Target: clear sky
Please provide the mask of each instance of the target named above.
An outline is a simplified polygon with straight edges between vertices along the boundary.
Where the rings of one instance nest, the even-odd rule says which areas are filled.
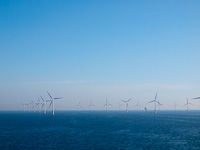
[[[153,104],[146,104],[153,99],[158,91],[158,98],[163,105],[161,109],[173,109],[174,101],[178,104],[177,109],[186,109],[182,106],[186,103],[186,98],[191,98],[200,96],[200,11],[200,1],[196,0],[191,1],[187,0],[174,1],[174,0],[163,1],[157,0],[140,0],[136,1],[128,0],[124,1],[120,0],[86,0],[68,1],[60,0],[56,1],[50,0],[0,0],[0,98],[0,110],[19,110],[23,108],[22,104],[32,101],[37,101],[39,94],[48,100],[47,90],[55,97],[60,96],[65,97],[55,103],[55,109],[70,110],[77,109],[75,105],[81,100],[84,110],[89,109],[88,106],[91,99],[96,106],[95,109],[102,109],[106,99],[112,104],[111,109],[118,109],[118,103],[122,99],[126,99],[133,98],[129,105],[129,109],[136,109],[137,100],[142,105],[142,109],[147,106],[151,109],[155,108]],[[199,109],[200,102],[192,100],[193,105],[190,109]]]

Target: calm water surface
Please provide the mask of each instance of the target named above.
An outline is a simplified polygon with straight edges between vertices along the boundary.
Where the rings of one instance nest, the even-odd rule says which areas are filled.
[[[161,111],[158,115],[153,114],[153,111],[146,112],[142,111],[130,111],[127,115],[125,112],[111,111],[107,113],[103,111],[96,111],[92,112],[86,111],[79,112],[71,111],[57,111],[53,117],[49,111],[46,115],[37,113],[19,112],[0,112],[0,149],[66,149],[85,150],[90,149],[101,150],[105,149],[128,150],[139,149],[137,150],[166,149],[200,149],[200,111],[193,111],[189,112],[181,111]]]

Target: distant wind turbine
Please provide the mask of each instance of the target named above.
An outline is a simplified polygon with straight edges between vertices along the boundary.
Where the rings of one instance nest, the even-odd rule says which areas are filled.
[[[80,111],[81,103],[80,101],[78,105],[75,105],[78,107],[78,111]]]
[[[118,103],[119,107],[120,112],[121,111],[121,107],[123,104]]]
[[[176,112],[176,110],[177,104],[175,103],[177,102],[174,102],[174,107]]]
[[[91,113],[92,111],[92,106],[95,106],[92,102],[91,100],[89,107],[91,107]]]
[[[157,92],[155,98],[155,99],[149,102],[150,103],[155,102],[155,114],[157,114],[157,110],[156,107],[158,102],[157,99]]]
[[[28,107],[29,113],[30,111],[30,104],[32,103],[26,103],[25,105],[29,106]]]
[[[23,105],[24,113],[25,111],[25,104],[21,104]]]
[[[44,106],[44,114],[46,114],[46,102],[52,101],[50,100],[44,100],[42,96],[39,97],[41,98],[43,102],[42,105],[42,109]]]
[[[38,103],[35,103],[37,107],[38,104],[39,110],[39,114],[41,110],[41,106],[42,102],[41,104],[39,97],[38,99]]]
[[[106,110],[108,113],[108,105],[112,105],[108,103],[106,98],[106,104],[105,103],[104,108],[106,106]]]
[[[62,99],[62,97],[56,98],[52,97],[47,91],[47,93],[51,99],[51,101],[49,107],[52,105],[52,115],[54,115],[54,100],[58,99]]]
[[[35,104],[32,100],[33,107],[34,113],[35,111]]]
[[[187,102],[184,106],[188,105],[187,106],[187,113],[189,110],[189,105],[193,105],[191,103],[190,104],[188,99],[187,97]]]
[[[141,106],[137,100],[137,104],[135,106],[137,107],[137,111],[138,111],[138,107],[142,107]]]
[[[126,100],[128,101],[122,100],[120,101],[124,101],[122,102],[126,103],[126,113],[128,113],[128,102],[132,100],[132,98],[130,99]]]

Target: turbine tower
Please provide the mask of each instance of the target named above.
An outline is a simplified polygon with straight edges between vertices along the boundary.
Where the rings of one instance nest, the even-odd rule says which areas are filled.
[[[138,107],[142,107],[141,106],[137,100],[137,104],[135,106],[137,107],[137,111],[138,111]]]
[[[126,102],[126,113],[128,113],[128,102],[131,101],[132,97],[131,99],[126,100],[128,101],[122,100],[125,104]]]
[[[158,102],[157,99],[157,92],[155,98],[155,99],[149,102],[150,103],[155,102],[155,114],[157,114],[157,110],[156,106]]]
[[[189,110],[189,105],[193,105],[191,103],[190,104],[188,99],[187,97],[187,102],[184,106],[188,105],[187,106],[187,113]]]
[[[107,106],[106,107],[106,111],[108,112],[108,105],[112,105],[108,103],[106,98],[106,103],[103,107]]]
[[[89,107],[91,107],[91,113],[92,111],[92,106],[95,106],[92,102],[91,100]]]
[[[78,111],[80,111],[81,103],[80,101],[77,106],[76,104],[77,108],[78,106]]]
[[[52,114],[54,117],[54,100],[58,99],[62,99],[62,97],[56,98],[53,97],[47,92],[50,98],[51,98],[51,102],[49,106],[49,108],[52,104]]]
[[[123,104],[118,103],[120,112],[121,112],[121,107]]]

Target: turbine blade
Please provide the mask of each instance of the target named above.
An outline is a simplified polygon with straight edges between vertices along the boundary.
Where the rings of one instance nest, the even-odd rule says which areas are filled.
[[[156,92],[155,101],[157,98],[157,94]]]
[[[62,99],[64,97],[60,97],[58,98],[54,98],[54,100],[57,99]]]
[[[126,103],[126,101],[124,100],[120,100],[122,101]]]
[[[41,97],[43,96],[40,96],[43,101],[45,100]]]
[[[52,100],[49,106],[49,109],[52,104]]]
[[[153,100],[147,103],[155,102],[155,100]]]
[[[127,102],[131,101],[132,99],[131,97],[128,101],[127,99]]]
[[[53,99],[51,95],[50,95],[48,91],[47,92],[51,99]]]
[[[200,97],[195,97],[197,98],[191,98],[194,99],[200,99]]]

